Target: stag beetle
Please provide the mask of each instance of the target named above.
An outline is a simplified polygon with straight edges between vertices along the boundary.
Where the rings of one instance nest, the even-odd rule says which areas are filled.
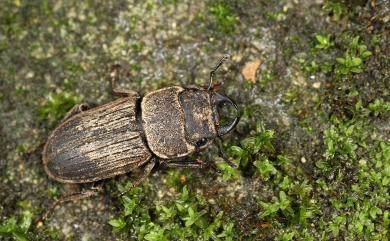
[[[138,184],[149,174],[156,163],[167,166],[186,167],[202,167],[202,163],[198,161],[183,161],[184,157],[208,147],[214,140],[233,130],[239,121],[239,113],[237,105],[229,98],[212,90],[213,76],[218,69],[230,55],[225,55],[210,73],[209,84],[207,88],[173,86],[164,88],[148,93],[142,98],[134,91],[120,91],[116,88],[117,72],[116,67],[111,75],[111,85],[113,92],[122,97],[107,104],[90,109],[86,104],[77,105],[69,111],[62,122],[49,136],[43,150],[43,162],[45,170],[50,177],[57,181],[65,183],[91,183],[129,172],[137,168],[143,168],[143,173],[139,179],[135,181],[134,185]],[[233,106],[236,111],[235,118],[225,125],[219,125],[220,119],[219,110],[224,103]],[[94,193],[92,189],[79,193],[77,197],[88,196]],[[235,165],[229,159],[221,155],[228,164]]]

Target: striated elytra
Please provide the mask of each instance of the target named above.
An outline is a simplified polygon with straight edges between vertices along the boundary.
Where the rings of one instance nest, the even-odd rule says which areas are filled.
[[[44,147],[43,154],[43,161],[45,170],[50,177],[60,182],[67,183],[85,183],[98,181],[129,172],[137,168],[144,168],[144,177],[148,175],[156,163],[169,166],[201,167],[202,163],[182,160],[190,154],[198,152],[213,143],[213,140],[233,130],[239,120],[237,106],[230,98],[218,93],[211,88],[213,74],[227,57],[225,56],[211,72],[209,88],[171,86],[148,93],[141,99],[136,92],[121,92],[114,90],[115,74],[112,80],[112,86],[115,93],[122,96],[116,100],[104,105],[88,109],[87,105],[82,104],[73,108],[64,119],[62,123],[51,133]],[[232,105],[236,110],[236,117],[225,125],[220,125],[219,110],[223,104]]]

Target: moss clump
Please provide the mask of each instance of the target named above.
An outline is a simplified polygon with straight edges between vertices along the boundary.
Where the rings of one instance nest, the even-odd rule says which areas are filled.
[[[58,90],[54,93],[50,92],[43,101],[43,104],[39,107],[38,107],[36,111],[40,120],[48,126],[48,128],[52,128],[60,119],[64,117],[69,110],[76,105],[80,103],[80,97],[75,93],[74,88],[75,83],[73,81],[65,80],[64,83],[64,88]]]
[[[210,6],[209,9],[210,13],[216,17],[217,23],[219,31],[223,33],[231,33],[235,31],[236,26],[239,22],[239,20],[238,15],[234,12],[234,8],[233,8],[226,2],[224,1],[220,1]]]
[[[49,128],[53,126],[57,121],[64,117],[67,112],[68,111],[79,102],[79,98],[71,93],[64,92],[54,93],[55,94],[50,93],[42,107],[37,110],[40,119],[47,124]]]
[[[221,211],[217,212],[210,209],[203,197],[199,195],[194,195],[189,192],[186,186],[184,186],[175,200],[155,203],[155,205],[148,204],[146,200],[148,195],[150,195],[150,191],[145,188],[137,187],[130,190],[126,195],[121,198],[123,209],[122,213],[119,217],[109,220],[109,224],[113,227],[114,232],[118,233],[119,237],[126,238],[132,237],[140,240],[158,241],[178,239],[179,240],[205,240],[216,239],[233,240],[236,236],[233,223],[224,221],[224,213]],[[125,187],[119,186],[119,191],[125,191]]]
[[[361,101],[357,101],[355,106],[350,106],[348,112],[352,112],[352,117],[345,117],[339,118],[334,115],[330,118],[330,125],[322,132],[323,138],[323,158],[315,162],[315,165],[309,173],[303,168],[304,164],[282,153],[274,147],[275,143],[275,132],[266,128],[260,123],[241,141],[239,146],[231,146],[231,150],[240,165],[241,170],[255,169],[253,179],[262,186],[261,190],[252,194],[257,197],[257,204],[259,209],[258,221],[264,228],[260,231],[255,228],[244,235],[249,239],[257,237],[272,237],[278,240],[325,240],[330,237],[337,239],[342,237],[348,240],[358,239],[375,240],[383,240],[388,236],[389,214],[387,206],[390,197],[387,190],[390,183],[390,142],[378,139],[369,133],[374,133],[378,130],[370,124],[369,118],[377,116],[385,117],[389,114],[388,103],[380,99],[368,104],[364,107]],[[228,175],[222,168],[224,176]],[[252,118],[257,115],[251,112]]]
[[[347,46],[344,56],[336,58],[337,64],[336,63],[336,68],[335,70],[336,74],[343,75],[347,76],[352,73],[361,73],[363,70],[363,61],[367,59],[368,57],[372,55],[372,53],[371,52],[367,50],[367,46],[359,42],[359,36],[356,37],[355,36]]]
[[[7,237],[11,237],[16,240],[19,241],[25,241],[29,240],[33,236],[32,235],[29,231],[32,221],[33,214],[31,210],[31,207],[28,201],[21,201],[19,202],[19,206],[21,209],[21,213],[19,217],[13,216],[7,219],[0,223],[0,236]]]

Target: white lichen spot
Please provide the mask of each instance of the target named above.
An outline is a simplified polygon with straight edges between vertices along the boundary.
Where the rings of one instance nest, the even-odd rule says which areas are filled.
[[[301,157],[301,161],[302,163],[306,163],[307,161],[305,157]]]
[[[321,86],[321,82],[316,82],[314,83],[313,83],[312,87],[313,85],[313,88],[319,89]]]

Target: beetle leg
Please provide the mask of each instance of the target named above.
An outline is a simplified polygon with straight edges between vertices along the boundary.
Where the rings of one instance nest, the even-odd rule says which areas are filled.
[[[122,67],[118,64],[115,64],[112,68],[110,75],[111,79],[111,89],[113,93],[114,94],[121,97],[133,97],[138,98],[140,97],[138,93],[136,91],[120,89],[116,86],[116,83],[119,78],[119,69]]]
[[[58,205],[62,203],[70,201],[74,201],[86,198],[95,195],[100,191],[102,190],[102,182],[100,185],[91,187],[90,189],[83,190],[81,191],[63,195],[51,205],[37,222],[37,226],[41,226],[43,221],[47,219]]]
[[[76,105],[66,113],[65,117],[63,118],[61,122],[63,122],[70,118],[71,117],[81,112],[88,110],[90,107],[89,105],[85,103],[81,103],[81,104]]]
[[[219,157],[220,157],[230,166],[235,169],[238,168],[237,164],[236,164],[233,162],[228,158],[227,158],[225,154],[220,150]]]
[[[166,167],[183,168],[203,168],[206,166],[203,161],[202,161],[198,159],[189,161],[183,160],[177,160],[169,161],[162,163],[162,166]]]
[[[125,191],[119,194],[120,197],[129,191],[134,187],[137,186],[146,179],[147,176],[149,175],[156,163],[156,159],[155,157],[148,163],[147,163],[143,170],[143,172],[140,177],[139,177],[133,182],[132,183],[131,187]]]
[[[217,143],[217,145],[219,152],[219,157],[220,157],[229,165],[233,168],[238,168],[237,164],[236,164],[229,159],[225,154],[223,151],[223,148],[221,142],[222,144],[222,140],[219,136]]]

